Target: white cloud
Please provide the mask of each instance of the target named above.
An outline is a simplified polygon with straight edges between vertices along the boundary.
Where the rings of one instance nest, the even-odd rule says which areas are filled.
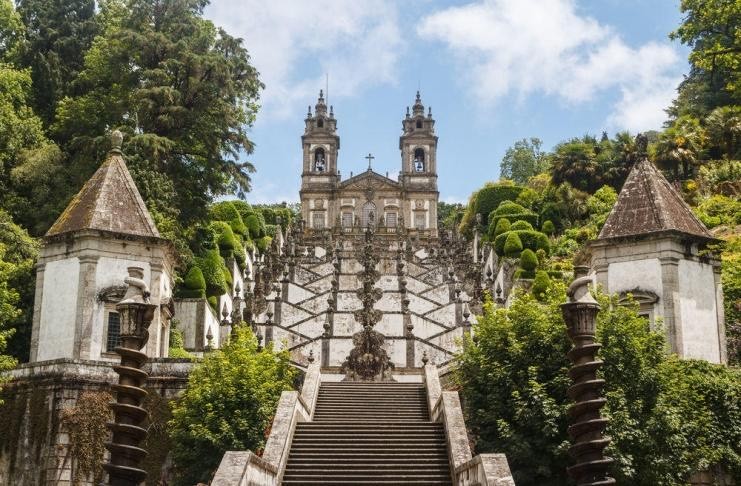
[[[330,94],[331,98],[351,96],[370,86],[394,82],[394,75],[402,46],[395,5],[389,0],[346,1],[342,0],[287,0],[275,1],[253,0],[217,0],[208,7],[206,15],[232,35],[243,38],[266,87],[262,95],[263,114],[269,118],[283,118],[296,115],[296,107],[316,98],[319,89],[325,87],[325,72],[330,75]]]
[[[537,93],[554,96],[573,104],[591,102],[598,94],[613,91],[621,94],[606,122],[614,129],[640,130],[659,127],[665,116],[663,112],[675,90],[680,57],[670,45],[650,42],[636,48],[627,45],[613,29],[589,17],[580,15],[573,0],[483,0],[463,6],[447,8],[425,17],[418,27],[418,34],[424,38],[443,42],[468,74],[464,77],[473,95],[484,104],[492,104],[504,96],[516,95],[521,98]]]

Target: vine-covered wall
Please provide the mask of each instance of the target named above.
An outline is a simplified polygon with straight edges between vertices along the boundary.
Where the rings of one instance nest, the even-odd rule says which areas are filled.
[[[0,406],[0,484],[19,486],[31,485],[90,486],[99,484],[104,478],[102,464],[109,456],[103,444],[111,438],[105,425],[112,417],[107,404],[113,399],[110,393],[110,384],[117,379],[108,362],[76,362],[60,360],[59,362],[36,365],[23,365],[14,372],[15,379],[6,384],[0,393],[3,402]],[[192,363],[175,360],[158,360],[147,365],[150,376],[147,398],[144,405],[151,414],[147,422],[148,436],[143,446],[149,453],[142,466],[148,473],[147,485],[167,484],[170,473],[170,443],[166,427],[170,414],[169,402],[184,388]]]

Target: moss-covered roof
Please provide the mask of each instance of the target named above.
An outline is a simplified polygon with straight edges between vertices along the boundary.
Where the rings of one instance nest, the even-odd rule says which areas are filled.
[[[67,207],[45,235],[48,237],[88,229],[102,230],[116,233],[149,237],[160,237],[159,233],[128,170],[123,157],[119,151],[113,150],[101,166],[69,203]]]
[[[646,157],[633,167],[604,226],[601,231],[598,239],[615,238],[665,232],[676,232],[705,239],[714,239],[701,222],[696,218],[687,204],[656,167]]]

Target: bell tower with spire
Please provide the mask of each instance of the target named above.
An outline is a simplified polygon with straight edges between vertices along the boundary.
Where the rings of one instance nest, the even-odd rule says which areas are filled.
[[[327,196],[333,193],[339,181],[340,176],[337,164],[338,153],[340,146],[340,139],[337,133],[337,123],[331,105],[328,109],[323,93],[321,89],[313,114],[310,105],[305,120],[305,130],[302,136],[303,159],[302,180],[300,194],[304,214],[303,218],[314,227],[325,227],[331,222],[334,215],[328,213],[330,206]]]
[[[399,179],[405,194],[405,218],[409,229],[424,229],[431,230],[435,235],[437,230],[437,203],[439,196],[437,184],[437,164],[436,156],[438,139],[434,129],[435,122],[429,107],[427,115],[418,90],[411,114],[408,106],[405,118],[402,123],[403,132],[399,140],[402,161]]]

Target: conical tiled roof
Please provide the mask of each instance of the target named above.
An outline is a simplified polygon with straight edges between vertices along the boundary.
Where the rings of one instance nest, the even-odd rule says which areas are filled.
[[[71,201],[65,210],[45,235],[48,237],[86,229],[101,230],[123,234],[147,237],[161,237],[126,166],[124,159],[119,150],[113,150],[101,166]]]
[[[694,215],[689,207],[661,173],[647,158],[643,158],[632,169],[607,220],[600,233],[598,239],[602,239],[643,235],[661,232],[676,232],[706,239],[715,239]]]

